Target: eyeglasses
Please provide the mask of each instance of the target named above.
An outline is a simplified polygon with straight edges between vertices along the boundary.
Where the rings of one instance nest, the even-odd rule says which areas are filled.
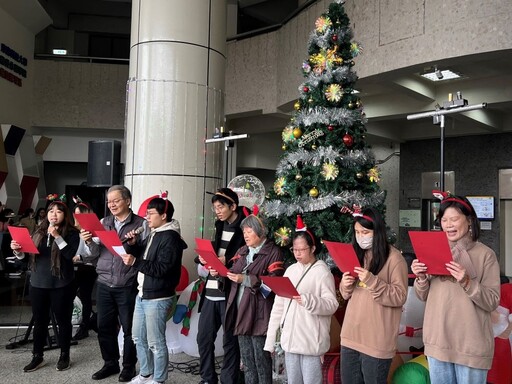
[[[146,211],[146,218],[147,216],[158,215],[159,213],[155,211],[155,212]]]
[[[126,200],[122,198],[118,198],[120,199],[110,200],[108,200],[106,201],[107,205],[118,205],[120,202]]]
[[[305,247],[307,248],[291,248],[291,251],[294,253],[305,253],[308,249],[309,251],[310,247]]]

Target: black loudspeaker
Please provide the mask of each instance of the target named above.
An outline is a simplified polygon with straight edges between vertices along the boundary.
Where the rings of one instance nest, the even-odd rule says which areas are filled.
[[[108,187],[120,183],[120,158],[121,142],[114,140],[100,140],[96,141],[89,141],[88,156],[87,185],[90,187]]]

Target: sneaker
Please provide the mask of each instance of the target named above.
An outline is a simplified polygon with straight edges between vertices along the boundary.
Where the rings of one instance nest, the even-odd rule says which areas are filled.
[[[23,368],[24,372],[32,372],[38,369],[44,365],[45,363],[42,355],[34,354],[30,363]]]
[[[66,370],[70,368],[70,359],[69,352],[61,352],[56,368],[57,371],[62,371]]]
[[[152,380],[153,376],[151,375],[147,377],[145,377],[139,374],[130,381],[130,384],[142,384],[146,383],[149,384],[153,382]]]

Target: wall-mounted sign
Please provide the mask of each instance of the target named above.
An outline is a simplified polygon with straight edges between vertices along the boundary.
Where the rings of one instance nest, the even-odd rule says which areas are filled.
[[[400,210],[399,213],[399,226],[401,227],[416,228],[421,228],[421,210]]]
[[[22,86],[22,78],[27,78],[27,72],[26,67],[28,63],[28,59],[11,48],[5,44],[2,43],[0,46],[0,77],[20,87]]]

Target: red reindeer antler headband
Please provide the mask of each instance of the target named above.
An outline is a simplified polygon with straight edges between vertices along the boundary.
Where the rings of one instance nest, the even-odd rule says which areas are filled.
[[[373,223],[374,221],[371,217],[362,214],[362,209],[361,207],[354,204],[352,208],[352,209],[346,206],[342,207],[340,211],[341,213],[348,214],[352,215],[354,218],[361,217]]]
[[[441,204],[446,202],[450,202],[450,201],[459,203],[460,204],[467,208],[469,212],[474,212],[474,211],[471,206],[461,199],[453,196],[449,193],[451,192],[446,192],[438,190],[433,190],[432,192],[434,197],[440,200],[441,200]]]

